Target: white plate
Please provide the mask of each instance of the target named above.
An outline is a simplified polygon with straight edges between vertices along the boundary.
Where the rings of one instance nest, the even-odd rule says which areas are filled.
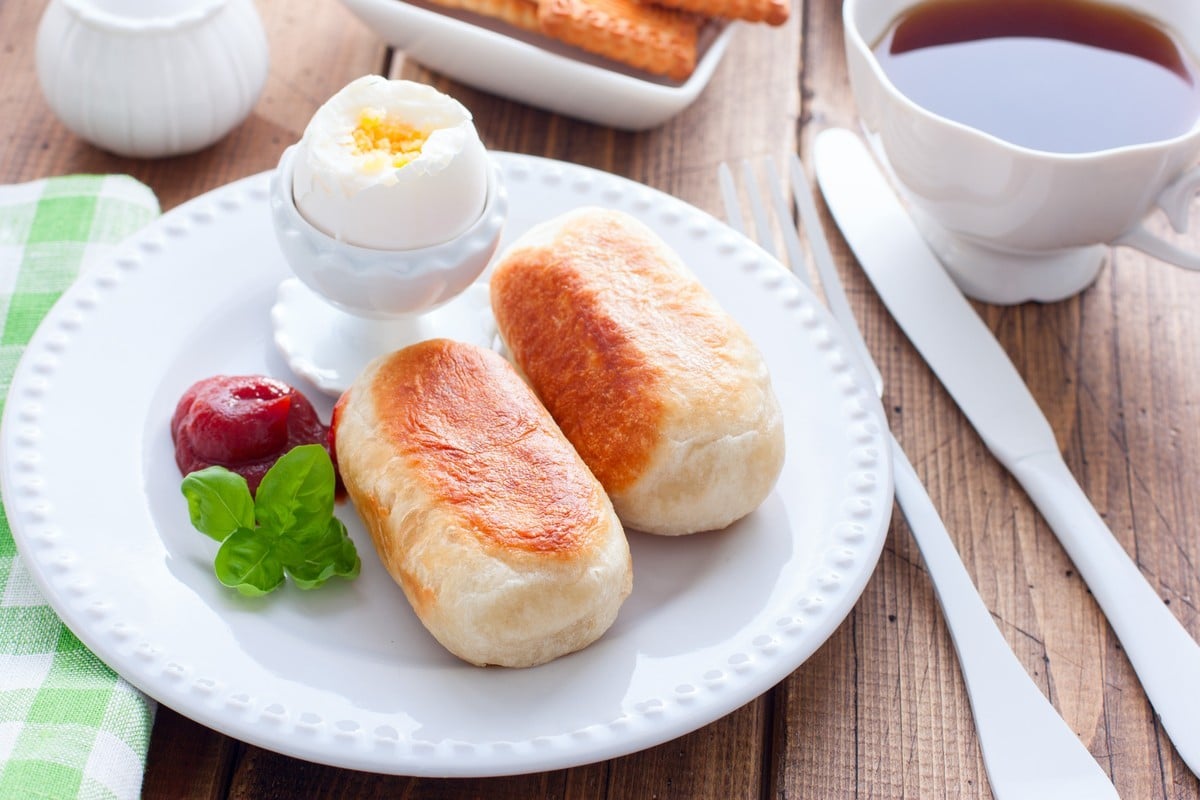
[[[306,594],[291,585],[263,599],[245,599],[219,585],[211,570],[216,544],[190,527],[167,428],[176,400],[193,381],[216,373],[289,375],[273,349],[269,310],[285,270],[268,213],[268,174],[258,175],[213,191],[166,214],[77,282],[47,315],[15,372],[0,437],[0,475],[7,514],[24,560],[47,599],[81,640],[133,684],[182,714],[236,738],[308,760],[383,773],[454,776],[494,775],[562,768],[632,752],[682,735],[734,710],[787,676],[827,638],[851,609],[877,562],[891,513],[892,487],[882,408],[848,357],[848,346],[824,309],[777,261],[714,219],[677,199],[613,175],[549,160],[497,153],[512,200],[506,242],[537,221],[585,203],[620,208],[641,217],[678,251],[762,348],[786,416],[787,458],[778,486],[758,511],[726,531],[674,539],[631,534],[635,588],[609,632],[590,648],[530,670],[480,669],[455,660],[425,632],[380,564],[351,505],[338,507],[364,559],[361,577]],[[329,400],[309,392],[327,416]]]
[[[353,12],[387,42],[429,68],[468,85],[558,113],[617,128],[640,130],[660,125],[690,105],[709,82],[738,24],[709,25],[702,31],[698,61],[694,73],[682,84],[655,77],[542,36],[470,13],[394,0],[341,0]]]

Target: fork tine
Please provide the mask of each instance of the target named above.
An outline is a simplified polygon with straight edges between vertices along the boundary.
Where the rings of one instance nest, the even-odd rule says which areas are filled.
[[[791,208],[782,189],[782,183],[773,160],[768,159],[765,163],[764,168],[769,196],[775,211],[776,220],[780,229],[783,242],[788,258],[790,270],[809,288],[813,288],[809,276],[802,244],[792,217]]]
[[[762,195],[758,181],[755,175],[750,160],[745,160],[742,164],[743,178],[750,204],[751,215],[754,220],[757,233],[757,243],[769,254],[774,258],[778,257],[773,241],[768,215],[761,199]]]
[[[718,165],[718,182],[725,211],[725,218],[728,225],[739,233],[746,235],[746,231],[743,216],[732,173],[727,163],[723,162]]]
[[[806,285],[812,286],[804,268],[805,260],[801,244],[791,219],[791,212],[775,164],[769,159],[764,162],[765,180],[775,216],[780,228],[790,267]],[[750,161],[742,162],[742,169],[756,234],[755,241],[773,257],[778,257],[772,237],[768,212],[760,199],[763,195]],[[749,237],[732,170],[726,162],[718,165],[718,184],[724,206],[726,221],[734,230]]]
[[[792,153],[789,161],[793,194],[797,209],[812,251],[813,257],[821,282],[821,288],[831,312],[845,331],[877,391],[882,391],[883,381],[881,374],[870,353],[849,303],[835,265],[833,255],[818,214],[812,188],[806,176],[803,163],[798,154]]]
[[[775,168],[775,162],[768,160],[766,164],[767,180],[767,189],[775,209],[775,222],[779,223],[780,234],[784,237],[784,247],[787,252],[788,265],[804,285],[811,289],[812,283],[804,255],[804,249],[792,218],[792,208],[784,195],[784,181],[779,180],[779,172]]]

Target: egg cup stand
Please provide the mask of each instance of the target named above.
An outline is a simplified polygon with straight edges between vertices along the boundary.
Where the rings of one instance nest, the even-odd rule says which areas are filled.
[[[275,343],[291,370],[328,395],[339,396],[375,357],[430,338],[445,337],[493,348],[497,335],[487,284],[479,279],[497,248],[507,213],[507,196],[498,166],[492,162],[483,212],[467,231],[449,242],[421,249],[390,251],[362,248],[339,241],[312,226],[298,210],[291,192],[293,147],[286,150],[272,179],[270,204],[277,238],[284,256],[297,277],[281,282],[271,314]]]
[[[327,395],[340,396],[373,358],[423,340],[445,337],[493,349],[497,331],[490,309],[489,291],[486,283],[474,283],[450,302],[428,312],[387,319],[371,319],[350,314],[331,305],[296,278],[281,282],[271,314],[275,343],[291,370]]]

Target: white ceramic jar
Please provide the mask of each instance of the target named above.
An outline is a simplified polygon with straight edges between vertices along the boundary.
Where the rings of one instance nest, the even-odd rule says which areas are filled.
[[[252,0],[50,0],[39,26],[36,45],[36,71],[48,104],[71,131],[102,148],[127,157],[160,157],[196,151],[217,141],[248,116],[264,85],[268,68],[268,47],[262,23]]]

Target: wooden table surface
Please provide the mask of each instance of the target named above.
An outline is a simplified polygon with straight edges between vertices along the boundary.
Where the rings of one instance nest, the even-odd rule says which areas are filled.
[[[903,519],[895,515],[879,564],[853,612],[813,656],[778,686],[723,719],[669,743],[607,762],[542,774],[482,780],[433,780],[368,774],[305,763],[227,738],[161,707],[155,723],[143,793],[148,798],[532,798],[877,798],[990,797],[963,683],[927,572]],[[715,169],[721,161],[808,152],[817,130],[857,122],[842,52],[839,4],[833,0],[800,0],[785,27],[742,26],[708,89],[680,116],[652,132],[626,133],[567,119],[459,85],[403,59],[334,0],[258,0],[272,49],[270,77],[252,116],[218,145],[191,156],[148,162],[114,158],[78,140],[58,123],[40,96],[33,68],[33,37],[44,1],[0,0],[0,182],[14,182],[73,172],[128,172],[152,186],[166,209],[228,181],[271,168],[286,145],[297,139],[315,107],[348,81],[371,71],[430,82],[471,107],[487,146],[581,163],[642,181],[720,215]],[[979,308],[1046,411],[1071,469],[1125,548],[1191,633],[1200,637],[1200,369],[1200,278],[1119,249],[1092,288],[1058,304]],[[892,427],[921,474],[996,622],[1025,667],[1127,798],[1200,798],[1200,786],[1165,738],[1117,640],[1069,560],[1023,492],[994,460],[887,314],[835,233],[832,237],[851,301],[887,381],[885,404]]]

